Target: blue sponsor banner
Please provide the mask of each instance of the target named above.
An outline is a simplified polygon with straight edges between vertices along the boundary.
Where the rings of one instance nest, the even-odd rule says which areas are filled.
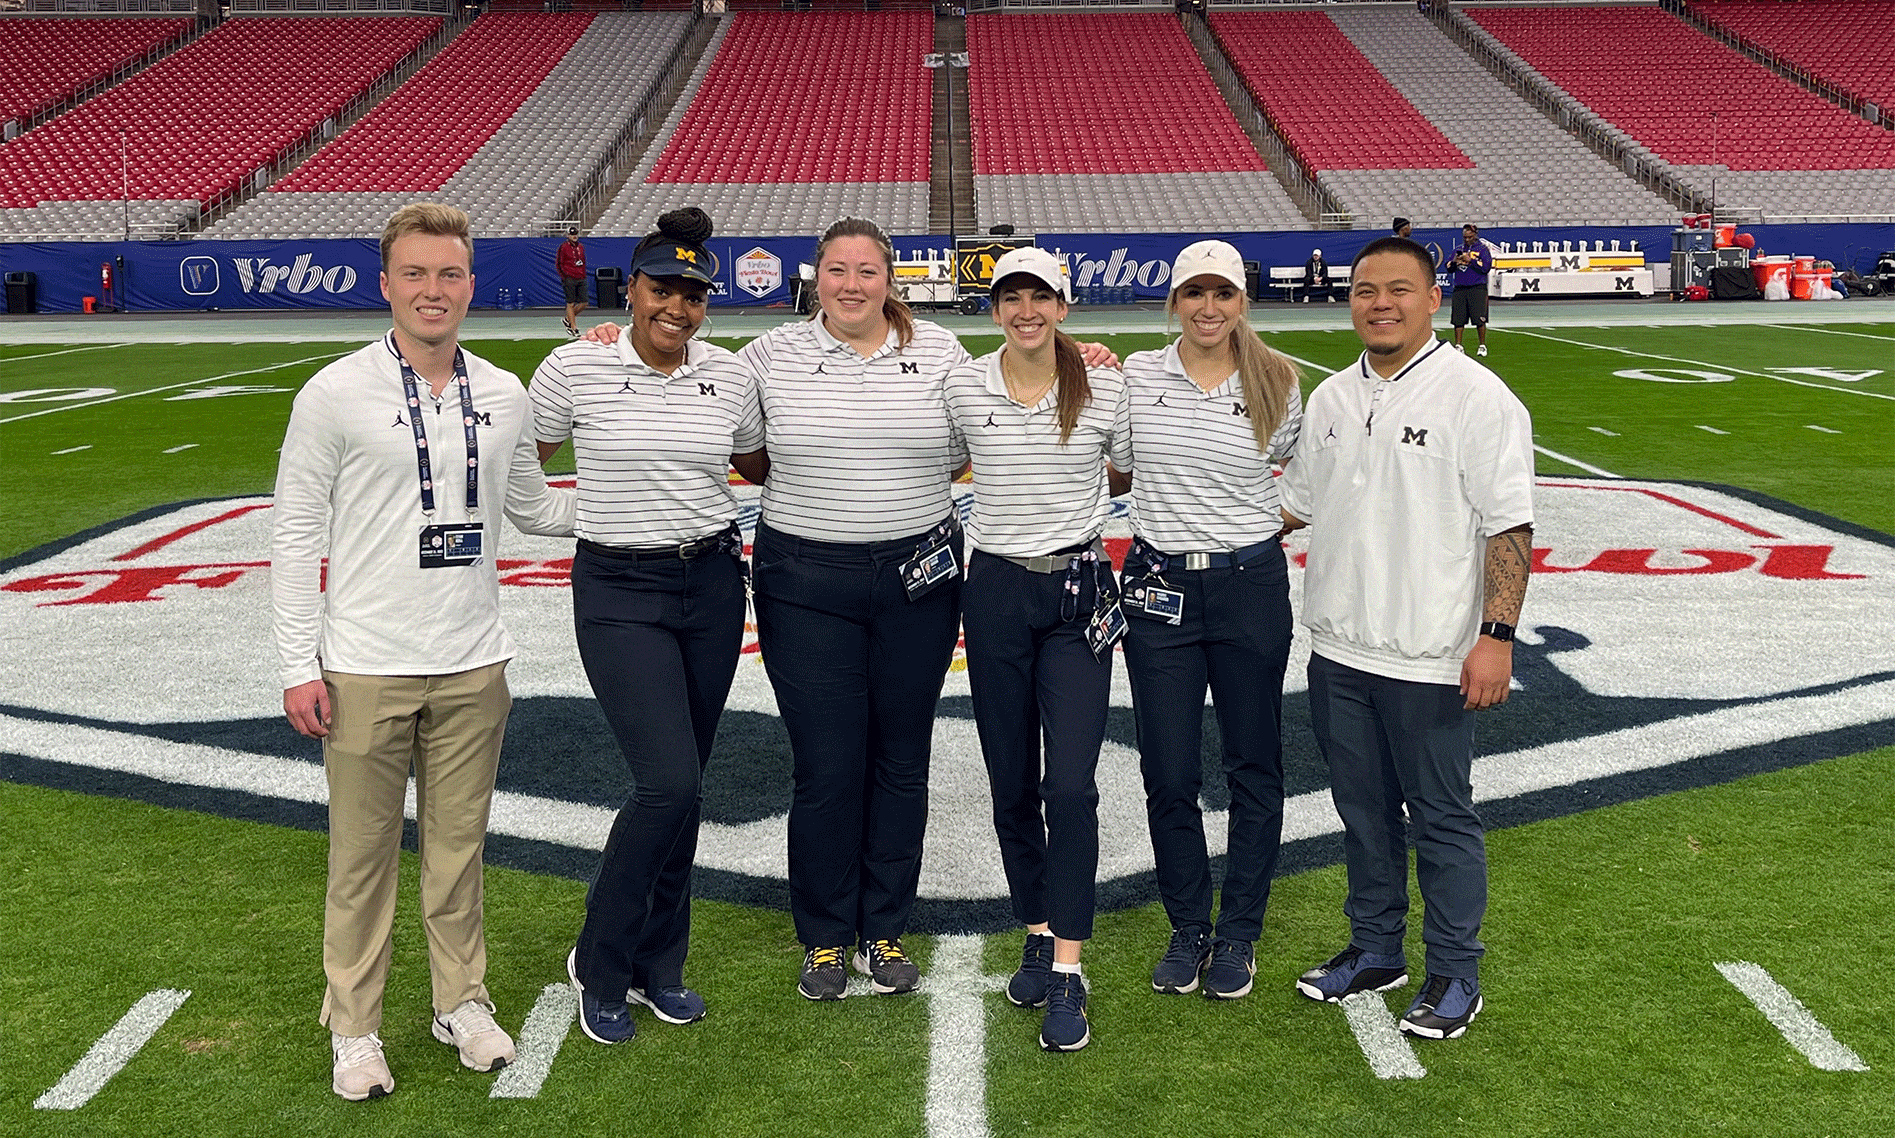
[[[0,272],[35,273],[40,312],[81,312],[84,297],[102,298],[101,267],[113,264],[116,305],[135,311],[381,309],[379,248],[373,239],[55,243],[0,243]],[[1170,291],[1170,262],[1185,245],[1207,237],[1228,240],[1268,278],[1270,267],[1301,266],[1317,247],[1331,266],[1345,267],[1381,230],[1250,233],[1040,233],[1033,240],[1064,259],[1080,299],[1158,301]],[[813,257],[815,238],[811,237],[715,238],[707,245],[715,262],[714,306],[788,307],[799,264]],[[559,308],[564,301],[553,263],[561,238],[494,238],[475,241],[475,307]],[[1893,241],[1887,225],[1832,225],[1748,226],[1761,252],[1813,255],[1866,274]],[[1669,260],[1671,227],[1483,228],[1482,237],[1497,243],[1636,242],[1649,263]],[[586,237],[588,269],[628,266],[637,237]],[[905,260],[930,252],[951,256],[953,239],[938,234],[895,237],[896,250]],[[1459,229],[1416,230],[1415,238],[1438,253],[1459,244]]]

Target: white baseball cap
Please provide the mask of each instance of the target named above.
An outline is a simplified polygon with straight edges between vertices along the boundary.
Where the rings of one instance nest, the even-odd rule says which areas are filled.
[[[1172,266],[1171,281],[1174,289],[1197,277],[1207,275],[1219,277],[1243,291],[1247,286],[1243,262],[1240,252],[1228,242],[1217,240],[1205,240],[1189,245],[1179,253]]]
[[[1313,250],[1313,257],[1321,258],[1323,254],[1320,248]]]
[[[1027,246],[1010,250],[995,262],[991,277],[990,294],[1008,277],[1017,274],[1025,274],[1043,283],[1064,301],[1070,302],[1070,293],[1066,276],[1060,260],[1048,252],[1037,247]]]

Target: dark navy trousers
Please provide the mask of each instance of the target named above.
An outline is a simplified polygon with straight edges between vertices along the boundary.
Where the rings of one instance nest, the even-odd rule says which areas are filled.
[[[737,666],[744,628],[745,598],[741,567],[731,554],[714,552],[687,561],[647,557],[581,542],[571,572],[577,645],[587,676],[630,770],[635,788],[616,817],[586,900],[586,917],[576,945],[575,972],[589,991],[608,993],[681,984],[690,926],[690,880],[700,822],[702,774]]]
[[[1408,906],[1408,839],[1404,805],[1415,832],[1416,874],[1423,900],[1427,975],[1474,979],[1484,947],[1478,937],[1488,893],[1483,827],[1473,804],[1471,772],[1475,715],[1456,685],[1413,682],[1376,675],[1312,654],[1308,670],[1313,732],[1330,769],[1333,801],[1343,822],[1349,891],[1345,907],[1355,945],[1380,954],[1402,951]]]
[[[1177,626],[1136,615],[1129,616],[1125,648],[1159,890],[1172,927],[1212,930],[1213,887],[1200,801],[1203,778],[1202,727],[1206,690],[1210,689],[1222,741],[1222,764],[1230,797],[1226,868],[1215,935],[1252,942],[1259,938],[1279,852],[1283,819],[1282,690],[1291,639],[1287,565],[1281,545],[1275,543],[1243,566],[1185,571],[1175,559],[1162,576],[1184,596],[1182,622]],[[1145,569],[1129,556],[1126,567],[1128,584]]]
[[[1015,918],[1025,925],[1047,922],[1056,937],[1084,941],[1092,936],[1099,850],[1096,769],[1105,728],[1113,665],[1111,651],[1096,659],[1085,641],[1085,626],[1094,609],[1096,584],[1090,564],[1071,619],[1061,617],[1067,573],[1034,573],[1014,563],[976,550],[970,555],[962,614],[973,707],[992,792],[995,825]]]
[[[808,946],[843,946],[866,940],[898,938],[905,931],[916,896],[927,813],[927,792],[935,707],[959,635],[961,574],[912,601],[901,584],[900,566],[913,555],[924,535],[878,543],[834,543],[799,538],[760,524],[753,544],[754,587],[760,649],[793,750],[794,788],[788,828],[790,907],[800,942]],[[959,564],[961,537],[953,537]]]

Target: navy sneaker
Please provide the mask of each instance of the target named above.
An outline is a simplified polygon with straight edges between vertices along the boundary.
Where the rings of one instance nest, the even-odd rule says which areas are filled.
[[[1212,939],[1209,962],[1203,975],[1203,994],[1210,999],[1232,1000],[1247,996],[1252,989],[1255,971],[1254,952],[1251,942],[1220,937]]]
[[[1170,994],[1185,994],[1198,990],[1199,976],[1211,953],[1210,939],[1204,930],[1196,926],[1174,929],[1167,949],[1152,974],[1152,986],[1155,991]]]
[[[879,939],[865,942],[855,955],[853,962],[855,969],[871,979],[872,990],[877,994],[897,994],[911,992],[918,986],[920,977],[919,968],[907,957],[898,939]]]
[[[1070,1052],[1084,1048],[1090,1041],[1090,1028],[1087,1015],[1087,990],[1083,976],[1077,973],[1052,973],[1040,1037],[1040,1045],[1045,1050],[1053,1052]]]
[[[1030,933],[1026,937],[1019,969],[1013,974],[1006,988],[1006,998],[1016,1007],[1045,1007],[1053,975],[1054,939],[1050,934]]]
[[[1403,1033],[1434,1039],[1451,1039],[1460,1037],[1483,1007],[1478,979],[1427,976],[1423,987],[1397,1026]]]
[[[628,999],[649,1008],[658,1019],[667,1023],[681,1025],[692,1023],[704,1018],[706,1011],[705,1001],[697,992],[682,985],[628,989]]]
[[[628,1004],[623,1000],[604,1000],[587,991],[576,976],[576,949],[569,951],[567,966],[569,978],[579,997],[578,1022],[583,1033],[589,1038],[601,1044],[614,1044],[633,1038],[636,1032]]]
[[[798,984],[799,994],[812,1001],[831,1001],[844,999],[847,994],[847,978],[844,962],[847,951],[843,946],[825,946],[808,948]]]
[[[1297,982],[1298,991],[1311,999],[1334,1003],[1351,994],[1361,991],[1386,991],[1408,983],[1406,960],[1402,954],[1376,954],[1352,945],[1322,965],[1304,973]]]

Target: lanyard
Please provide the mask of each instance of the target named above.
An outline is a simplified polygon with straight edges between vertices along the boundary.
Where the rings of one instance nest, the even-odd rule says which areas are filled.
[[[415,440],[422,512],[431,518],[436,511],[428,441],[422,422],[417,374],[402,355],[391,334],[386,341],[401,370],[405,398],[410,410],[410,420]],[[478,512],[478,441],[468,375],[462,352],[457,346],[453,361],[453,382],[459,392],[467,458],[466,489],[466,505],[470,514]]]

